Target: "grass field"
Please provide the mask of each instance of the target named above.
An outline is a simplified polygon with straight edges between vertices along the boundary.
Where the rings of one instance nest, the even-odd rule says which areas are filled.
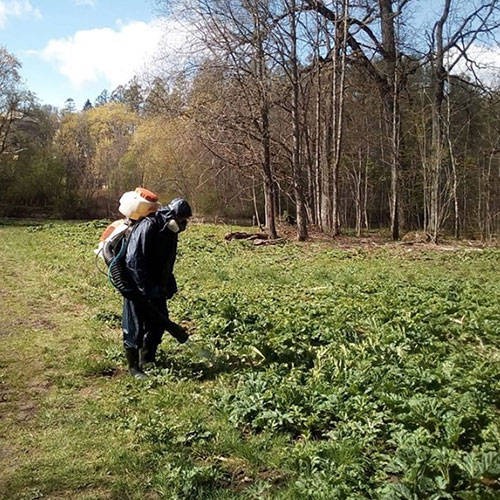
[[[0,500],[126,500],[305,499],[309,500],[426,499],[499,500],[500,489],[500,249],[442,251],[399,246],[341,249],[319,243],[256,247],[245,241],[224,242],[222,226],[193,226],[182,235],[176,275],[180,291],[171,304],[172,317],[188,325],[194,337],[183,347],[170,338],[163,339],[159,365],[144,382],[128,377],[121,347],[120,298],[95,268],[93,253],[103,223],[0,224],[1,281],[0,292]]]

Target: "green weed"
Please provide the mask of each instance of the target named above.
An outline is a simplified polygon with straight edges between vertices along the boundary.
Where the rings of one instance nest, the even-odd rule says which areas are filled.
[[[170,305],[172,317],[189,325],[193,337],[183,347],[166,335],[156,365],[145,382],[129,378],[124,367],[120,327],[121,299],[96,268],[92,251],[107,221],[84,223],[0,224],[0,251],[5,258],[0,317],[0,400],[1,408],[0,499],[17,500],[28,498],[125,499],[381,499],[498,499],[500,458],[500,254],[499,250],[401,253],[397,248],[339,250],[323,245],[290,244],[259,248],[240,241],[224,242],[224,226],[194,226],[181,236],[176,272],[180,290]]]

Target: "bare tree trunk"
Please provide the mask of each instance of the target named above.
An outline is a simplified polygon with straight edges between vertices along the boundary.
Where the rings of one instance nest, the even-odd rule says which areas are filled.
[[[448,96],[447,103],[447,109],[445,129],[446,129],[446,137],[452,173],[452,191],[451,196],[452,196],[454,211],[454,236],[457,240],[460,234],[459,215],[458,190],[457,168],[451,135],[450,127],[451,123],[451,104]],[[451,84],[449,74],[447,80],[449,87]]]
[[[400,118],[398,98],[397,82],[397,78],[395,75],[395,86],[393,98],[392,121],[392,129],[391,140],[392,144],[391,159],[391,187],[390,206],[391,228],[392,240],[398,240],[400,236],[399,205],[399,163],[400,155],[399,151],[400,143]]]
[[[342,146],[343,128],[344,102],[345,80],[346,56],[346,46],[348,25],[349,7],[349,0],[343,0],[342,11],[342,39],[339,32],[340,21],[336,25],[336,31],[334,52],[333,75],[333,93],[332,97],[333,105],[332,125],[334,136],[332,139],[332,143],[334,150],[333,155],[333,163],[332,172],[333,176],[332,211],[332,236],[340,235],[339,216],[339,172]],[[338,67],[338,55],[341,54],[340,61],[340,67]]]
[[[264,174],[264,189],[266,213],[266,226],[268,230],[270,238],[277,239],[275,206],[273,192],[273,178],[270,163],[270,150],[269,145],[264,142],[263,146],[264,150],[264,162],[263,166]]]
[[[338,180],[338,168],[336,151],[338,130],[338,98],[339,94],[338,75],[339,72],[338,65],[340,46],[339,26],[340,26],[338,2],[335,2],[336,16],[336,21],[334,25],[334,41],[332,55],[331,92],[331,131],[332,135],[331,140],[331,144],[332,150],[331,155],[332,163],[330,167],[329,173],[331,180],[331,232],[334,237],[339,234]]]
[[[468,200],[467,199],[467,182],[462,182],[462,195],[461,197],[463,206],[462,207],[462,212],[463,212],[461,221],[460,226],[462,229],[463,234],[467,227]],[[471,118],[469,112],[467,112],[467,125],[465,139],[465,143],[463,153],[463,157],[464,167],[467,162],[470,133]]]
[[[358,152],[358,168],[355,172],[355,188],[356,190],[355,195],[356,217],[356,234],[358,237],[361,236],[362,214],[362,192],[361,188],[362,184],[362,154],[361,149]]]
[[[260,227],[261,225],[260,219],[257,202],[255,186],[255,178],[252,178],[252,195],[255,218],[255,219],[257,226]]]
[[[271,162],[270,135],[269,124],[269,110],[267,104],[266,99],[263,99],[260,108],[262,128],[262,165],[264,181],[264,190],[266,218],[266,226],[268,230],[270,238],[277,239],[275,206],[274,193],[274,183]]]
[[[399,82],[395,28],[395,15],[392,9],[392,0],[379,0],[379,4],[381,20],[382,46],[383,44],[385,54],[384,59],[386,80],[389,85],[388,87],[381,87],[382,96],[382,100],[385,110],[386,119],[390,125],[390,141],[391,145],[390,152],[391,180],[390,203],[391,234],[394,240],[399,239],[399,201],[398,197],[399,185],[399,173],[400,151],[399,153],[401,119],[399,105]]]
[[[453,147],[450,136],[448,131],[448,143],[450,159],[452,171],[452,194],[454,209],[454,236],[457,240],[460,236],[459,208],[458,197],[458,185],[457,172],[456,159],[454,155]]]
[[[425,98],[421,97],[417,105],[417,109],[415,123],[415,131],[417,138],[419,153],[419,160],[421,164],[421,169],[417,172],[421,173],[422,187],[422,207],[423,219],[421,227],[420,225],[420,216],[419,219],[419,229],[427,230],[428,226],[428,213],[429,209],[428,196],[428,168],[427,161],[429,156],[427,149],[427,132],[426,109],[426,102]],[[419,211],[419,207],[417,203],[416,209]]]
[[[315,203],[316,199],[315,194],[315,184],[316,178],[314,169],[315,165],[315,161],[313,158],[313,153],[311,147],[311,141],[310,136],[311,136],[308,123],[307,112],[304,111],[303,121],[304,125],[304,140],[306,149],[307,163],[307,198],[305,203],[306,207],[307,218],[311,223],[316,224],[316,210]],[[307,103],[303,107],[307,110]]]
[[[430,208],[428,232],[433,242],[437,243],[440,224],[440,210],[439,187],[441,172],[443,149],[442,145],[443,127],[443,122],[442,105],[444,97],[444,85],[446,74],[444,67],[444,55],[443,32],[444,25],[448,17],[452,0],[445,0],[442,16],[436,23],[434,30],[435,36],[435,54],[433,62],[433,90],[432,113],[432,137],[430,171]]]
[[[319,55],[320,22],[317,15],[316,18],[317,25],[316,40],[316,62],[315,81],[316,85],[315,94],[315,164],[314,168],[315,178],[315,206],[316,210],[315,221],[321,228],[323,226],[321,205],[322,207],[322,193],[321,170],[321,95],[321,69]]]
[[[483,187],[482,170],[478,164],[478,177],[477,175],[478,183],[478,189],[477,212],[477,221],[481,238],[484,239],[484,228],[482,212],[483,204],[483,197],[482,199]]]
[[[364,226],[367,232],[369,230],[368,211],[367,207],[368,203],[368,171],[369,173],[368,166],[369,150],[368,148],[365,160],[365,164],[364,187],[363,210]]]
[[[427,230],[433,242],[437,244],[440,221],[439,223],[440,211],[439,187],[441,170],[442,154],[442,137],[441,130],[442,126],[441,113],[442,95],[437,87],[435,91],[432,116],[432,148],[431,146],[432,155],[430,165],[430,190],[429,225]]]
[[[494,155],[494,153],[490,153],[488,160],[488,164],[486,172],[486,177],[484,185],[485,192],[484,217],[485,220],[484,225],[485,229],[484,234],[487,241],[491,240],[491,219],[490,202],[491,194],[490,183],[492,166]]]
[[[268,230],[270,238],[277,239],[276,220],[274,190],[274,183],[271,159],[271,142],[269,116],[269,104],[268,79],[263,42],[263,36],[261,23],[257,9],[254,12],[254,20],[256,56],[257,73],[258,79],[260,102],[259,108],[261,125],[262,167],[264,179],[264,189],[266,213],[266,226]]]
[[[333,132],[331,116],[332,116],[333,100],[333,77],[326,78],[327,90],[324,94],[327,96],[324,117],[323,140],[323,153],[321,159],[321,184],[322,188],[321,197],[321,229],[326,232],[330,230],[331,226],[332,176],[331,172],[332,158],[332,142]],[[332,53],[331,35],[328,30],[325,22],[323,27],[326,43],[327,53]]]
[[[296,4],[296,0],[291,0],[290,5],[290,35],[291,49],[290,60],[292,84],[292,116],[293,138],[292,160],[294,189],[297,211],[297,236],[299,241],[305,241],[307,238],[307,225],[302,180],[302,171],[300,153],[301,148],[300,139],[300,123],[299,100],[299,87],[300,83],[299,78],[297,44],[297,27]]]

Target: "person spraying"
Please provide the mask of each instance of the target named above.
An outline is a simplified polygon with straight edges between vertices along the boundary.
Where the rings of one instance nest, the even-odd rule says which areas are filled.
[[[121,199],[120,210],[128,218],[113,229],[111,234],[105,238],[100,250],[108,265],[110,280],[124,297],[122,321],[123,341],[127,361],[130,374],[138,379],[146,377],[143,368],[145,364],[154,362],[157,350],[165,330],[181,343],[187,342],[188,336],[186,331],[179,325],[170,320],[166,302],[177,292],[177,288],[174,271],[179,234],[185,230],[192,211],[187,201],[179,198],[172,200],[167,206],[159,208],[154,194],[143,190],[140,194],[140,199],[150,196],[149,206],[143,204],[140,215],[136,209],[138,204],[132,195],[130,199]]]
[[[176,198],[165,207],[142,219],[134,228],[130,234],[124,260],[125,269],[139,293],[139,300],[132,298],[124,298],[122,322],[124,346],[130,373],[139,379],[145,376],[142,368],[145,363],[153,362],[164,331],[167,330],[182,344],[188,339],[187,333],[178,325],[168,319],[167,300],[172,298],[177,291],[174,269],[179,234],[186,229],[188,219],[193,215],[187,200]],[[150,314],[153,306],[160,314]]]

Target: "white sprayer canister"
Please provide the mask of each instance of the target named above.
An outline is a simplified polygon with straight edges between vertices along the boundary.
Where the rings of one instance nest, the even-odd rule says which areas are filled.
[[[161,204],[157,201],[150,201],[141,196],[141,195],[137,190],[124,193],[120,199],[119,211],[125,216],[133,220],[137,220],[161,208]]]

